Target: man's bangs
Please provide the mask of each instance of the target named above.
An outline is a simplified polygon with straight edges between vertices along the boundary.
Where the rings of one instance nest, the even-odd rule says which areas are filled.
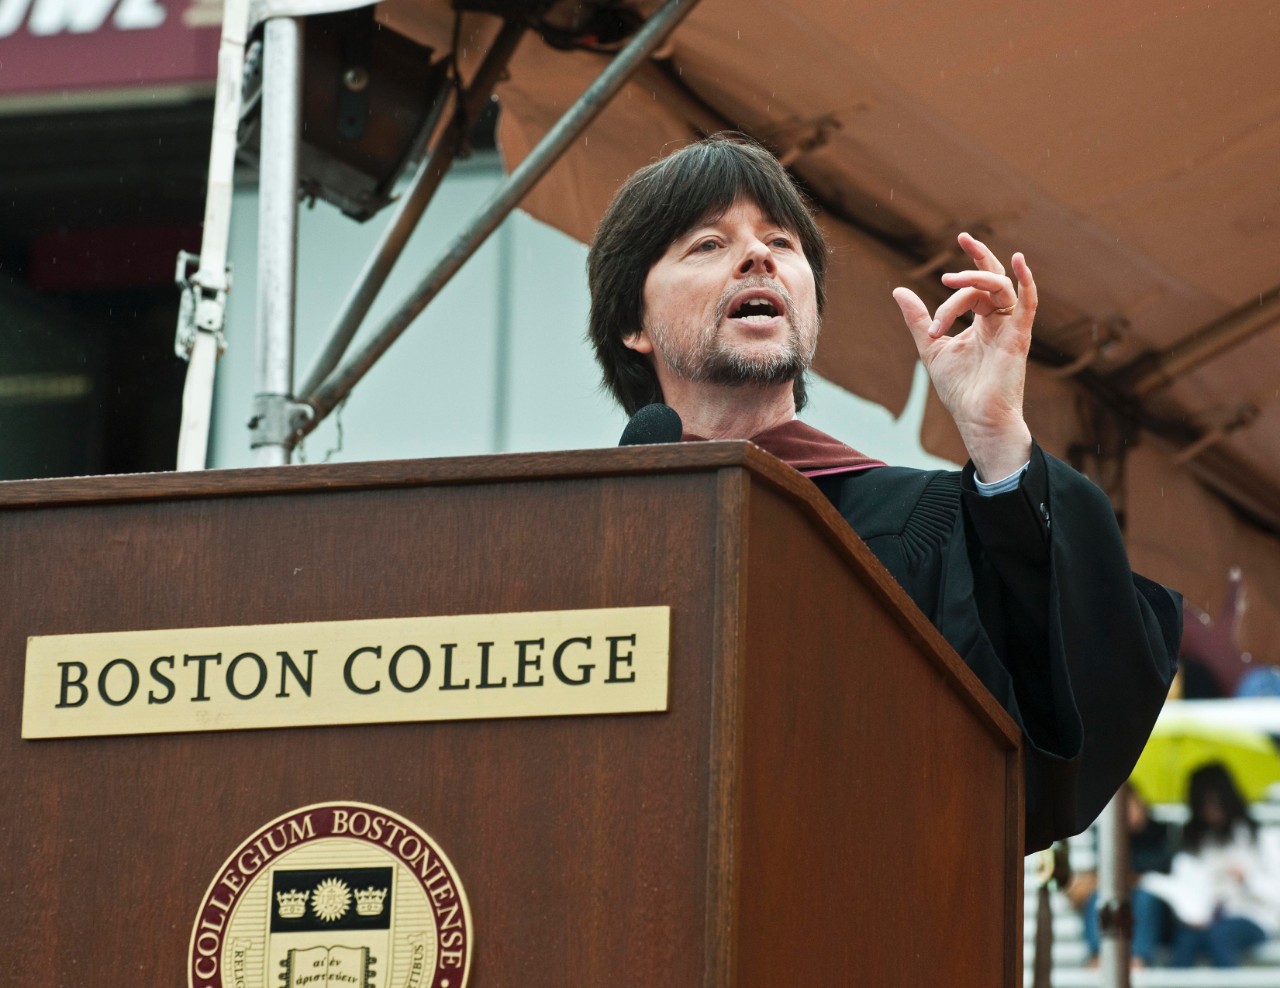
[[[739,194],[753,200],[770,222],[796,235],[806,235],[812,223],[811,216],[790,184],[781,184],[772,176],[765,174],[762,169],[744,169],[743,188]],[[779,164],[778,171],[786,175]]]
[[[670,174],[657,176],[672,192],[663,236],[667,245],[696,227],[716,222],[740,199],[752,200],[771,222],[788,231],[803,236],[813,221],[798,196],[787,196],[784,190],[790,189],[784,169],[771,158],[767,159],[772,169],[767,168],[764,159],[757,161],[743,145],[725,142],[701,146],[667,160],[673,165]]]
[[[672,174],[655,174],[654,178],[669,190],[664,219],[660,230],[654,231],[663,248],[649,262],[656,261],[669,245],[691,230],[716,221],[725,214],[739,197],[742,183],[731,162],[725,162],[724,156],[688,155],[673,163],[679,166],[671,169]]]

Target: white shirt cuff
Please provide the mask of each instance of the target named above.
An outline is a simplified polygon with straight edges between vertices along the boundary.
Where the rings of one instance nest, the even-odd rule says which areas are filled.
[[[985,497],[989,497],[1015,490],[1019,485],[1022,475],[1026,472],[1030,465],[1029,461],[1013,473],[1002,479],[991,483],[985,483],[979,479],[975,473],[974,480],[978,493]]]

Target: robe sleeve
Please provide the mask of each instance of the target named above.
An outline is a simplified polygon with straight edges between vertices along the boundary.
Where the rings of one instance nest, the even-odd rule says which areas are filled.
[[[1035,446],[1030,467],[1017,490],[985,499],[975,491],[970,466],[962,479],[964,539],[979,617],[993,653],[1003,669],[976,670],[999,699],[1001,671],[1007,676],[1003,701],[1023,727],[1026,770],[1026,848],[1031,851],[1086,828],[1132,770],[1164,701],[1174,673],[1181,632],[1181,601],[1175,593],[1132,572],[1109,499],[1086,478]]]
[[[975,491],[971,474],[886,467],[844,477],[817,477],[814,481],[1019,726],[1024,736],[1026,850],[1033,851],[1087,828],[1129,774],[1143,747],[1172,680],[1182,627],[1180,597],[1132,572],[1109,499],[1089,480],[1036,447],[1018,489],[985,499]]]

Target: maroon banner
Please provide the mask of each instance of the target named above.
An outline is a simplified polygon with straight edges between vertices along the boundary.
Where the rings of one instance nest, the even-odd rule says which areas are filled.
[[[208,0],[0,0],[0,98],[65,93],[70,95],[125,88],[153,88],[215,81],[222,4]]]

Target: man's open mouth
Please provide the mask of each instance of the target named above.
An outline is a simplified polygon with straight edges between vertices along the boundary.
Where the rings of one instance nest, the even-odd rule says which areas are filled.
[[[783,308],[779,302],[765,295],[751,295],[733,304],[729,313],[730,318],[744,320],[750,322],[765,322],[783,314]]]

